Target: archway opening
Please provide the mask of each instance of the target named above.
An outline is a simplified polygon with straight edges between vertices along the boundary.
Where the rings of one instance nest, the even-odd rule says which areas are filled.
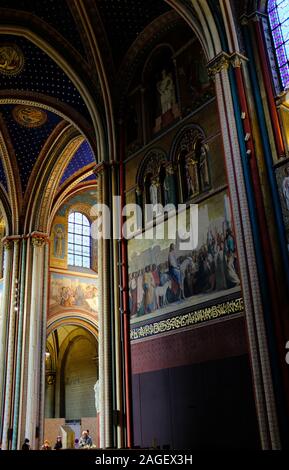
[[[98,343],[96,337],[82,326],[70,324],[63,324],[48,335],[46,347],[45,402],[45,439],[52,443],[56,440],[57,436],[62,434],[63,429],[73,432],[76,446],[83,430],[88,430],[95,446],[98,442],[97,415],[98,406],[97,383],[99,374],[98,365]]]

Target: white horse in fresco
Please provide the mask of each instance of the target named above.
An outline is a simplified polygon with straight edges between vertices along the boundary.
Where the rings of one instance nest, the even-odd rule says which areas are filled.
[[[172,288],[172,282],[173,281],[169,280],[162,286],[159,286],[155,288],[156,304],[157,309],[158,309],[167,305],[168,304],[167,295],[167,290]],[[162,299],[161,301],[159,300]]]

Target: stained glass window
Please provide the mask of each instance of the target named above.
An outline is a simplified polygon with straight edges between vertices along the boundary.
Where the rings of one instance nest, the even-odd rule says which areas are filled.
[[[283,87],[285,88],[289,88],[289,0],[268,0],[268,12],[270,20],[271,29],[275,46],[276,53]]]
[[[90,230],[90,223],[86,216],[78,212],[74,212],[69,215],[68,234],[68,264],[72,266],[76,266],[81,267],[90,268],[91,247]]]

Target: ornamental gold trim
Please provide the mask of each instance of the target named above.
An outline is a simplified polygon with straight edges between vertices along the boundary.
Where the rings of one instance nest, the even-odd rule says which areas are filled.
[[[239,298],[214,306],[205,308],[189,313],[184,314],[142,326],[136,328],[132,328],[130,332],[130,337],[131,341],[143,339],[162,334],[176,331],[190,327],[206,323],[218,319],[227,317],[234,314],[242,313],[244,310],[244,305],[243,298]]]
[[[240,68],[244,63],[248,61],[247,57],[237,52],[230,55],[224,52],[217,56],[207,64],[208,71],[209,77],[213,78],[219,73],[220,73],[224,70],[228,70],[231,66],[234,68]]]

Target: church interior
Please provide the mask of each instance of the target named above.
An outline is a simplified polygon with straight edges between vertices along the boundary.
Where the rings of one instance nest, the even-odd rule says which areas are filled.
[[[117,449],[276,450],[289,448],[289,0],[0,0],[0,441],[2,450],[20,450],[26,438],[32,450],[40,450],[46,440],[52,445],[60,434],[64,448],[79,447],[83,431],[89,430],[94,449]]]

